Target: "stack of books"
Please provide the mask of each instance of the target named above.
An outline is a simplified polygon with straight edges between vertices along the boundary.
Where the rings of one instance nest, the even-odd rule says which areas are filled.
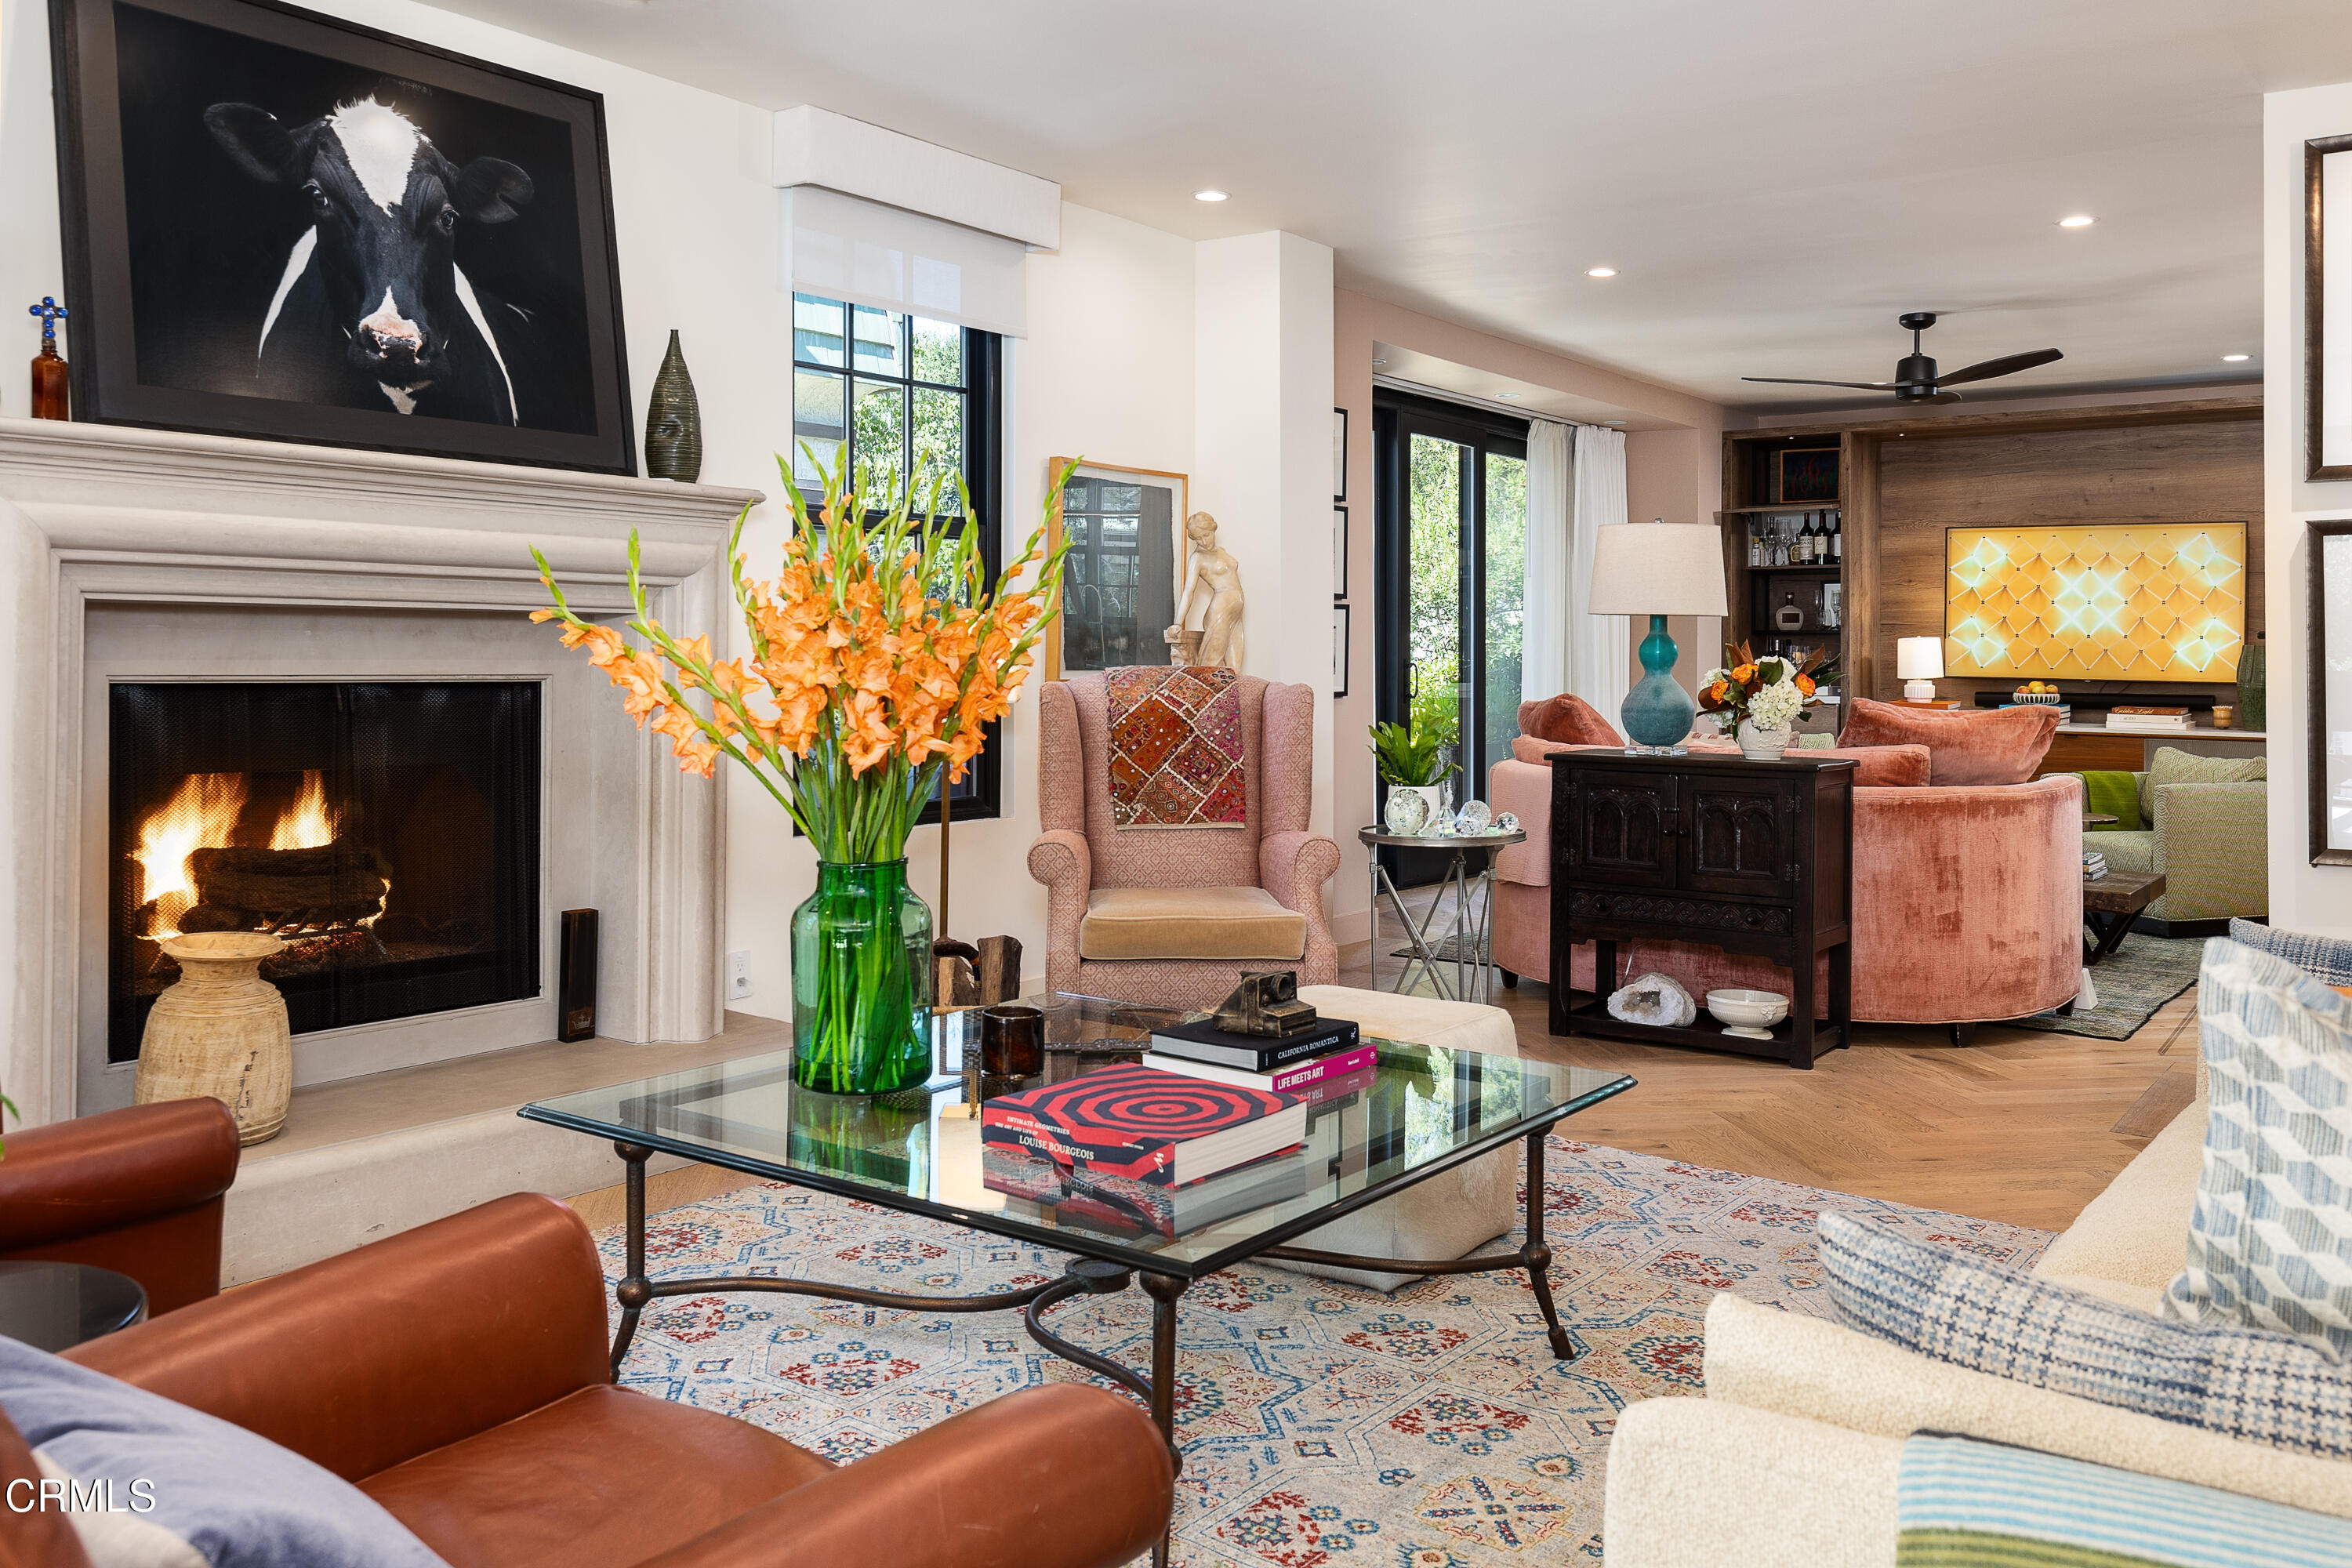
[[[2061,724],[2073,723],[2072,703],[2023,703],[2012,702],[2000,704],[2004,708],[2029,706],[2051,710],[2056,712]]]
[[[2188,709],[2180,707],[2118,706],[2110,710],[2106,727],[2112,731],[2143,733],[2168,733],[2188,731],[2194,727]]]
[[[2085,880],[2094,880],[2105,878],[2108,873],[2103,852],[2092,849],[2084,849],[2082,853],[2083,874]]]
[[[1179,1075],[1143,1066],[1121,1066],[987,1100],[981,1109],[984,1186],[1076,1214],[1169,1236],[1306,1193],[1308,1163],[1298,1152],[1307,1136],[1307,1103],[1297,1096]]]
[[[1374,1076],[1378,1047],[1361,1039],[1358,1025],[1350,1020],[1323,1018],[1297,1033],[1275,1038],[1223,1031],[1209,1022],[1165,1026],[1154,1033],[1143,1066],[1215,1082],[1300,1097],[1309,1105],[1318,1105],[1367,1087]]]

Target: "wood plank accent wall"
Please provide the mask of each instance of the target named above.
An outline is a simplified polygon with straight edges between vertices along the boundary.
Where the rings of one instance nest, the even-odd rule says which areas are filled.
[[[2221,423],[1987,433],[1931,438],[1879,440],[1872,539],[1858,540],[1875,569],[1872,593],[1855,595],[1872,605],[1871,626],[1849,635],[1868,636],[1875,696],[1887,699],[1900,692],[1893,675],[1897,637],[1940,635],[1944,629],[1946,530],[1954,527],[2112,524],[2184,521],[2243,523],[2248,530],[2248,637],[2263,629],[2263,427],[2258,419]],[[1965,699],[1979,689],[2005,689],[2010,681],[1951,679],[1939,684],[1940,695]],[[2132,690],[2168,689],[2134,682]],[[2204,685],[2168,689],[2211,691]]]

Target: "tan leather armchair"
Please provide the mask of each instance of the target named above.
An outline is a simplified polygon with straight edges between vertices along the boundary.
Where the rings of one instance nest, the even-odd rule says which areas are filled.
[[[607,1380],[606,1286],[588,1229],[566,1205],[518,1194],[75,1348],[69,1359],[254,1431],[355,1482],[456,1568],[795,1568],[884,1562],[904,1568],[1110,1568],[1148,1551],[1165,1528],[1172,1499],[1171,1458],[1149,1418],[1126,1397],[1072,1383],[1024,1390],[965,1413],[840,1468],[746,1421],[616,1387]],[[55,1515],[0,1513],[0,1562],[88,1568],[54,1536]],[[19,1436],[0,1417],[0,1485],[37,1472]]]
[[[1042,687],[1039,780],[1042,827],[1027,858],[1032,876],[1048,889],[1047,985],[1051,989],[1171,1006],[1206,1005],[1223,998],[1245,970],[1295,969],[1301,985],[1335,984],[1339,964],[1323,903],[1323,889],[1339,864],[1333,839],[1307,830],[1313,789],[1313,690],[1243,675],[1234,686],[1242,707],[1248,821],[1242,828],[1123,829],[1113,826],[1109,786],[1108,695],[1104,675],[1090,672]]]
[[[218,1294],[221,1268],[223,1200],[237,1172],[240,1147],[235,1120],[220,1100],[197,1098],[138,1106],[10,1133],[0,1163],[0,1261],[54,1260],[106,1268],[137,1280],[147,1292],[151,1316],[169,1312]]]

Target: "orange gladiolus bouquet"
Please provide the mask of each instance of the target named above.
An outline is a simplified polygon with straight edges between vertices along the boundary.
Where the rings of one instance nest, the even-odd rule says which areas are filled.
[[[820,891],[794,915],[795,1033],[801,1082],[837,1092],[881,1093],[929,1074],[929,914],[904,886],[905,842],[944,769],[958,781],[984,744],[984,725],[1004,717],[1033,667],[1035,645],[1058,610],[1066,545],[1046,552],[1043,527],[990,584],[960,478],[961,512],[940,512],[944,481],[935,478],[919,511],[914,481],[895,486],[868,465],[852,475],[845,455],[832,469],[809,452],[823,481],[820,503],[812,510],[782,457],[778,464],[794,519],[775,578],[751,577],[739,519],[730,552],[734,595],[746,629],[747,656],[718,658],[705,637],[677,639],[649,615],[634,533],[628,550],[636,647],[616,627],[583,619],[571,609],[543,555],[532,552],[555,605],[532,618],[561,623],[563,645],[582,648],[625,695],[625,710],[667,738],[682,768],[710,776],[722,755],[740,763],[781,804],[819,852]],[[1067,472],[1050,476],[1055,496]]]

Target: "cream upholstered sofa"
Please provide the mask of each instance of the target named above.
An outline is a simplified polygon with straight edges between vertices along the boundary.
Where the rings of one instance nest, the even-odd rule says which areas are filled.
[[[1031,846],[1027,867],[1048,893],[1046,984],[1052,990],[1170,1006],[1212,1005],[1228,993],[1244,970],[1297,970],[1302,984],[1330,984],[1338,977],[1337,950],[1328,928],[1321,893],[1340,861],[1335,841],[1307,830],[1312,790],[1313,691],[1307,685],[1270,683],[1245,674],[1234,682],[1242,714],[1247,816],[1240,827],[1124,830],[1114,826],[1109,785],[1108,690],[1098,671],[1045,683],[1041,690],[1040,805],[1043,831]]]
[[[1608,1457],[1604,1531],[1611,1568],[1883,1568],[1895,1560],[1897,1468],[1905,1437],[1917,1429],[1958,1432],[2352,1519],[2352,1465],[2304,1456],[1941,1363],[1828,1321],[1761,1307],[1726,1293],[1717,1295],[1706,1317],[1706,1398],[1647,1400],[1620,1416]],[[2183,1263],[2206,1124],[2201,1067],[2198,1099],[2142,1151],[2036,1262],[2036,1273],[2121,1303],[2150,1310]]]

